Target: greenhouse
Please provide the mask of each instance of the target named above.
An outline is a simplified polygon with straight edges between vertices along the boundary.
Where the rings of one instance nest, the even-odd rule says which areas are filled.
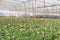
[[[0,0],[0,40],[60,40],[60,0]]]

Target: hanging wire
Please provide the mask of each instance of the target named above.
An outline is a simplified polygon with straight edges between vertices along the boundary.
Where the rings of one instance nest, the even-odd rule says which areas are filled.
[[[32,0],[32,14],[34,14],[34,2],[33,1],[35,0]]]
[[[45,5],[45,0],[44,1],[44,16],[45,18],[45,14],[46,8],[45,10],[46,6],[45,8],[46,3]]]
[[[8,11],[12,11],[12,13],[11,17],[13,18],[13,14],[14,8],[12,6],[11,10]]]
[[[36,4],[36,0],[33,0],[32,5],[32,7],[34,18],[36,14],[36,6],[35,8]]]
[[[15,6],[15,15],[17,18],[17,6]]]
[[[0,0],[0,3],[4,2],[4,0]]]
[[[45,40],[45,27],[46,23],[45,25],[46,20],[45,17],[45,10],[46,12],[45,7],[46,3],[45,5],[45,0],[44,1],[44,31],[43,40]]]
[[[54,0],[53,1],[54,5],[53,5],[55,8],[55,11],[56,13],[53,14],[58,14],[57,13],[57,5],[56,8],[55,5],[56,5]],[[55,19],[57,16],[57,15],[55,15],[56,17],[53,18]]]
[[[18,9],[18,5],[17,3],[16,9],[17,15],[16,13],[17,18],[19,18],[18,11],[19,13]]]
[[[36,13],[36,0],[34,0],[34,5],[35,15],[36,15],[37,11]],[[36,16],[35,16],[35,17],[36,17]]]
[[[58,7],[56,5],[56,14],[57,18],[59,18],[58,13],[58,8],[57,10]]]
[[[19,5],[19,17],[21,17],[21,5]]]
[[[54,25],[56,25],[57,19],[55,18],[58,18],[57,13],[57,6],[55,2],[55,0],[53,0],[54,5],[53,6],[55,7],[54,11],[56,11],[51,14],[55,14],[53,18],[53,19],[54,23],[53,21]],[[54,26],[51,24],[53,28],[52,31],[53,32],[54,31],[56,26]],[[56,34],[54,36],[52,32],[53,37],[52,35],[52,40],[55,40],[55,37],[54,37]]]
[[[24,4],[24,13],[25,13],[24,17],[26,17],[26,6],[25,2],[23,2]]]

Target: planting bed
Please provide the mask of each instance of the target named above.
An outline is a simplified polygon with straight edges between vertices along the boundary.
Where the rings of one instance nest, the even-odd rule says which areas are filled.
[[[14,19],[10,18],[0,18],[0,40],[60,40],[60,19],[54,19],[40,18],[12,18]]]

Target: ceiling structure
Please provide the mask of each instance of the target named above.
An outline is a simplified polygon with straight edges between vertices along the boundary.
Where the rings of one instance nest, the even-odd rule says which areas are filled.
[[[14,12],[18,13],[22,12],[25,13],[25,12],[30,13],[28,12],[32,13],[33,10],[33,13],[54,13],[58,12],[59,14],[60,10],[60,0],[0,0],[0,8],[1,12],[0,10],[1,13],[2,11],[8,13],[10,12],[11,14],[12,10],[14,14]],[[17,11],[18,11],[19,12],[17,12]]]

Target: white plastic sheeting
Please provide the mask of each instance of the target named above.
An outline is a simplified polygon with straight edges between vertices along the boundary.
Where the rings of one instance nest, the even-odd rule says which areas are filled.
[[[13,11],[4,10],[0,10],[0,16],[25,16],[26,15],[24,11],[23,13],[21,10],[21,12]],[[18,14],[17,15],[17,13],[18,13]]]
[[[44,0],[36,0],[36,3],[35,3],[35,0],[33,0],[33,3],[35,3],[34,5],[32,5],[32,0],[3,0],[3,1],[1,0],[1,2],[0,2],[0,16],[26,16],[26,15],[34,15],[34,14],[37,14],[38,15],[38,14],[45,14],[43,13],[44,12]],[[60,1],[59,0],[45,0],[45,5],[47,7],[46,11],[48,10],[49,13],[48,13],[50,15],[51,12],[53,13],[52,15],[55,15],[56,14],[56,9],[57,9],[57,11],[59,15],[59,12],[60,12]],[[32,6],[34,6],[34,7],[36,10],[35,10],[36,12],[34,12],[34,14],[32,14]],[[28,11],[27,13],[26,11]],[[27,8],[25,9],[25,8]],[[56,8],[57,7],[57,8]],[[52,11],[53,11],[53,12]],[[46,13],[47,13],[47,12]],[[28,14],[29,13],[29,14]]]

